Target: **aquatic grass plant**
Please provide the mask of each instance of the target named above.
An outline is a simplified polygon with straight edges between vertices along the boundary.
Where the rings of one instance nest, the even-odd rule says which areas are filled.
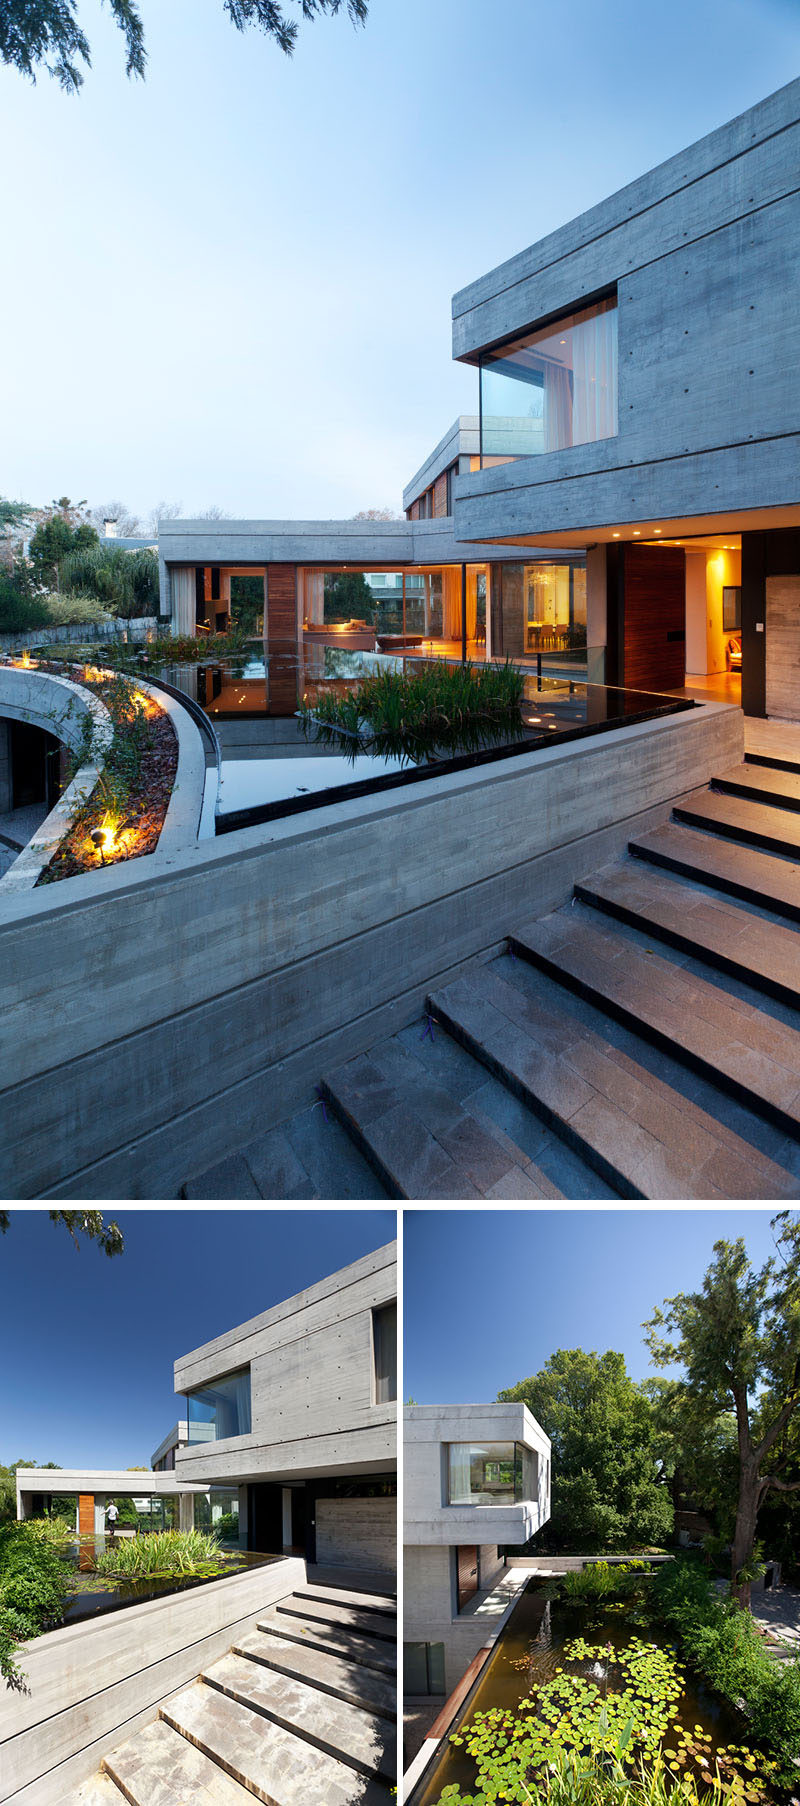
[[[215,1534],[193,1530],[153,1532],[132,1539],[126,1538],[108,1544],[97,1558],[96,1571],[102,1576],[131,1579],[194,1576],[205,1574],[211,1569],[215,1571],[229,1559],[221,1551]]]
[[[651,1573],[646,1562],[636,1559],[629,1562],[610,1564],[604,1561],[589,1564],[582,1570],[567,1572],[563,1577],[562,1584],[563,1596],[567,1602],[584,1604],[595,1600],[607,1602],[613,1598],[627,1599],[633,1587],[637,1586],[642,1577]]]
[[[505,741],[524,738],[525,730],[521,715],[525,677],[512,664],[450,665],[443,662],[427,664],[411,674],[391,668],[367,674],[357,688],[342,694],[318,694],[312,704],[304,700],[298,712],[305,739],[335,747],[351,758],[365,752],[418,762],[444,756],[478,752]]]
[[[585,1757],[574,1751],[555,1751],[545,1768],[528,1781],[521,1781],[514,1792],[494,1795],[496,1799],[516,1800],[523,1806],[729,1806],[739,1806],[740,1797],[733,1786],[716,1774],[709,1785],[698,1786],[693,1774],[673,1775],[659,1756],[650,1767],[641,1760],[632,1774],[624,1761],[625,1749],[624,1740],[600,1764],[592,1757]],[[457,1785],[450,1785],[440,1795],[440,1806],[485,1806],[487,1797],[483,1790],[465,1794]]]

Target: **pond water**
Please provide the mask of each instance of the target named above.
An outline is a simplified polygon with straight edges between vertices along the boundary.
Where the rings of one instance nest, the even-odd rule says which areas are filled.
[[[614,1659],[618,1652],[629,1651],[634,1638],[674,1655],[674,1645],[660,1628],[645,1622],[635,1608],[614,1609],[592,1605],[565,1605],[537,1589],[540,1583],[531,1582],[520,1598],[487,1665],[447,1735],[468,1727],[477,1714],[501,1708],[517,1715],[521,1701],[528,1699],[533,1689],[556,1679],[558,1669],[586,1680],[609,1699],[630,1685],[630,1675]],[[712,1764],[718,1749],[742,1744],[747,1734],[744,1718],[696,1679],[682,1670],[677,1719],[673,1719],[665,1743],[676,1743],[676,1731],[681,1725],[696,1738],[698,1730],[704,1735]],[[412,1797],[413,1806],[436,1806],[445,1788],[455,1784],[468,1794],[475,1786],[476,1764],[465,1745],[453,1748],[445,1739],[442,1756]],[[581,1638],[592,1647],[603,1645],[609,1655],[566,1661],[563,1647]]]
[[[218,833],[445,774],[695,707],[691,700],[594,684],[568,673],[547,676],[520,665],[523,689],[518,721],[484,736],[480,744],[437,750],[415,759],[350,747],[346,740],[328,746],[312,724],[304,733],[296,714],[302,701],[313,711],[322,698],[356,692],[368,673],[390,669],[414,676],[443,663],[314,645],[269,654],[256,647],[224,662],[174,664],[160,668],[160,679],[199,704],[217,728],[223,748],[217,827]],[[240,750],[243,723],[249,723],[247,757]]]
[[[280,1557],[247,1553],[237,1549],[221,1550],[214,1570],[193,1576],[179,1577],[174,1576],[118,1579],[99,1575],[96,1570],[96,1556],[105,1546],[105,1538],[97,1538],[94,1543],[71,1544],[64,1552],[64,1557],[75,1570],[75,1578],[65,1599],[63,1623],[69,1624],[163,1596],[176,1593],[256,1567],[267,1565]]]

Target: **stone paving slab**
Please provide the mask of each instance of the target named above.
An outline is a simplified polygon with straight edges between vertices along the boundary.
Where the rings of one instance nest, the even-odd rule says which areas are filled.
[[[396,1595],[367,1592],[352,1588],[310,1582],[294,1596],[325,1602],[332,1602],[355,1607],[362,1611],[394,1616],[396,1621],[397,1605]]]
[[[767,805],[749,798],[727,795],[707,789],[695,792],[687,801],[674,805],[673,814],[675,820],[790,858],[796,858],[800,851],[800,824],[788,810]]]
[[[332,1625],[343,1630],[352,1630],[395,1645],[397,1640],[397,1625],[396,1616],[389,1614],[378,1614],[338,1602],[318,1600],[304,1592],[300,1594],[293,1594],[278,1603],[275,1610],[281,1615],[299,1615],[313,1622]]]
[[[515,949],[543,966],[553,976],[574,987],[629,1024],[685,1058],[795,1134],[800,1127],[800,1033],[741,999],[650,951],[641,949],[622,933],[594,925],[593,912],[569,910],[541,919],[512,938]]]
[[[775,806],[800,812],[800,772],[793,772],[746,762],[742,763],[712,778],[711,788],[726,794],[742,795]]]
[[[638,1067],[569,1009],[560,1007],[558,983],[545,980],[538,996],[527,993],[514,961],[498,960],[429,1000],[453,1030],[476,1045],[479,1036],[484,1054],[511,1083],[528,1087],[534,1106],[543,1095],[539,1079],[544,1062],[551,1061],[560,1078],[547,1089],[548,1109],[555,1095],[563,1129],[579,1138],[588,1159],[598,1160],[604,1173],[624,1195],[713,1198],[795,1196],[800,1189],[794,1176],[722,1126],[710,1115],[647,1069]],[[576,1094],[560,1077],[567,1068],[584,1090]],[[524,1032],[529,1051],[523,1061],[517,1057],[518,1038]]]
[[[672,822],[630,840],[629,851],[637,858],[676,872],[692,880],[769,910],[790,920],[800,921],[800,865],[775,858],[768,854]]]
[[[293,1616],[278,1617],[274,1614],[258,1621],[258,1629],[308,1648],[314,1648],[385,1674],[395,1675],[397,1667],[396,1651],[389,1644],[372,1639],[361,1634]]]
[[[244,1706],[265,1716],[269,1721],[298,1734],[314,1746],[366,1775],[379,1774],[391,1782],[396,1776],[396,1734],[394,1724],[294,1677],[279,1674],[244,1656],[231,1653],[205,1671],[202,1677],[206,1685],[212,1686]]]
[[[305,1739],[274,1724],[211,1687],[198,1682],[161,1708],[162,1718],[267,1806],[305,1806],[316,1799],[328,1806],[387,1806],[387,1793],[380,1783],[353,1772],[346,1764],[309,1744]]]
[[[125,1806],[125,1797],[110,1776],[106,1774],[100,1774],[93,1777],[68,1796],[65,1806]]]
[[[744,909],[689,889],[677,876],[666,877],[631,858],[619,865],[606,868],[574,887],[579,900],[745,980],[794,1007],[800,1006],[800,935],[797,930],[749,913]]]
[[[264,1631],[254,1631],[242,1636],[233,1646],[234,1652],[271,1668],[307,1681],[322,1691],[383,1717],[396,1716],[396,1686],[394,1681],[339,1656],[330,1655],[316,1648],[290,1642]]]
[[[158,1719],[105,1758],[106,1769],[119,1786],[129,1806],[248,1806],[249,1795],[237,1779],[224,1771],[204,1751],[182,1736],[173,1726]]]

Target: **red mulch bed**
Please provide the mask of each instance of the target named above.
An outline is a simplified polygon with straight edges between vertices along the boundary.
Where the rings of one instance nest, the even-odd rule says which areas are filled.
[[[87,842],[89,830],[101,823],[102,815],[92,797],[76,817],[56,852],[37,880],[37,884],[50,883],[152,853],[156,848],[174,784],[178,760],[178,741],[168,714],[156,705],[153,697],[148,694],[148,723],[150,743],[143,753],[138,781],[130,794],[124,818],[116,826],[121,842],[101,858],[99,852]],[[76,682],[103,701],[113,689],[113,678],[89,682],[82,677],[83,666],[77,671],[67,666],[38,660],[37,667]]]

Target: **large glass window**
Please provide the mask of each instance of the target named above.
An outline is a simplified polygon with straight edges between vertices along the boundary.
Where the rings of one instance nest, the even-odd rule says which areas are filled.
[[[535,1455],[519,1442],[482,1444],[450,1443],[449,1448],[448,1503],[488,1505],[514,1503],[535,1495],[527,1489],[533,1486]]]
[[[485,355],[480,364],[481,458],[522,457],[614,436],[618,430],[617,298],[612,297],[530,332]]]
[[[222,1544],[239,1544],[239,1498],[238,1489],[212,1487],[207,1494],[195,1494],[194,1499],[194,1528],[206,1531],[214,1531]]]
[[[248,1434],[251,1429],[251,1407],[250,1368],[245,1368],[219,1378],[187,1395],[189,1444],[194,1445]]]
[[[373,1311],[374,1389],[376,1403],[388,1402],[397,1399],[396,1369],[397,1321],[396,1303],[392,1304]]]
[[[408,1697],[424,1697],[432,1695],[444,1695],[445,1689],[444,1645],[440,1643],[404,1643],[404,1691]]]

